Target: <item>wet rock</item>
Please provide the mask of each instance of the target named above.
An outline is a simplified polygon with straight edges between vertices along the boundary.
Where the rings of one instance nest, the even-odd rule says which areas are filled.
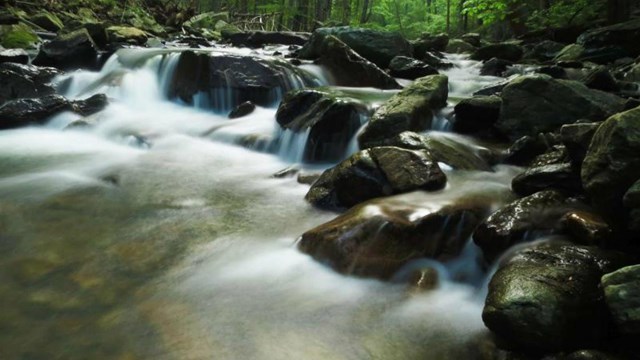
[[[622,255],[603,251],[595,247],[587,247],[575,245],[562,241],[542,242],[518,251],[502,264],[491,280],[488,294],[483,312],[483,320],[489,329],[516,347],[537,352],[546,352],[573,349],[583,346],[596,346],[610,335],[611,325],[603,299],[603,292],[599,285],[601,276],[624,265],[627,261]]]
[[[629,221],[628,226],[629,230],[634,231],[640,231],[640,180],[634,183],[625,194],[623,199],[623,203],[629,215]]]
[[[602,286],[604,290],[605,298],[608,308],[613,316],[613,320],[618,331],[624,335],[637,337],[640,333],[640,264],[623,268],[611,273],[607,274],[602,277]]]
[[[625,219],[627,214],[622,203],[624,194],[640,177],[640,159],[637,155],[640,151],[640,107],[612,116],[596,130],[582,165],[581,174],[584,187],[596,208],[619,223]]]
[[[502,77],[509,67],[513,65],[512,61],[501,59],[496,58],[492,58],[487,61],[483,63],[482,68],[481,66],[480,74],[486,76],[493,76]]]
[[[391,77],[374,64],[359,55],[340,40],[333,36],[328,36],[323,38],[322,46],[322,51],[319,55],[317,62],[327,68],[335,78],[337,85],[345,86],[366,87],[374,87],[382,89],[396,89],[400,88],[399,84]]]
[[[247,101],[242,103],[235,108],[229,113],[228,118],[231,119],[241,118],[250,114],[256,109],[256,105],[249,101]]]
[[[623,358],[618,356],[618,355],[605,352],[597,350],[579,350],[562,357],[561,360],[623,360]]]
[[[311,185],[317,181],[320,177],[322,173],[299,173],[296,179],[298,183],[302,184]]]
[[[0,129],[8,129],[33,124],[41,123],[52,116],[64,111],[71,111],[71,105],[64,97],[56,95],[48,95],[40,98],[10,100],[0,107]]]
[[[565,45],[554,41],[548,40],[544,40],[534,45],[530,50],[525,53],[524,58],[529,59],[534,59],[542,62],[551,60],[555,58],[558,54],[558,53],[564,49]]]
[[[599,215],[591,211],[585,210],[575,210],[565,214],[561,220],[561,225],[563,232],[571,236],[574,241],[583,245],[589,245],[604,246],[609,243],[612,236],[612,230],[608,223]]]
[[[588,122],[586,123],[579,123],[563,125],[560,131],[562,143],[564,144],[568,152],[568,154],[573,164],[579,166],[581,165],[585,157],[592,139],[596,131],[600,125],[600,123],[594,123]]]
[[[309,59],[315,59],[323,56],[325,39],[333,35],[363,58],[366,59],[381,68],[387,68],[392,59],[396,56],[413,56],[411,44],[400,35],[393,32],[386,32],[368,29],[344,26],[340,27],[320,28],[315,30],[312,34],[308,43],[300,50],[299,57]]]
[[[477,96],[461,100],[454,108],[455,116],[455,121],[452,128],[456,132],[466,134],[474,134],[485,131],[493,127],[499,117],[502,100],[497,96]]]
[[[582,190],[579,171],[573,167],[570,163],[562,163],[560,164],[553,164],[534,167],[529,168],[517,176],[512,181],[512,187],[513,191],[522,196],[530,195],[543,190],[550,189],[558,190],[566,194],[579,194]]]
[[[542,132],[553,131],[565,124],[573,123],[580,119],[587,119],[595,121],[600,121],[624,109],[624,101],[617,96],[588,88],[579,82],[555,79],[542,75],[522,76],[510,82],[502,91],[502,105],[499,119],[495,126],[506,135],[513,139],[526,135],[534,135]]]
[[[0,49],[0,63],[10,62],[15,63],[24,64],[28,64],[29,60],[29,55],[25,50],[21,49]]]
[[[12,25],[0,25],[0,45],[5,48],[11,49],[20,48],[25,49],[30,48],[34,48],[35,46],[40,40],[37,34],[30,27],[22,23]]]
[[[296,32],[289,32],[250,31],[246,32],[242,32],[229,35],[223,38],[231,43],[235,46],[245,46],[255,48],[259,48],[269,44],[290,45],[296,45],[301,46],[306,44],[310,37],[310,33]]]
[[[250,56],[224,55],[211,56],[210,54],[185,51],[180,56],[169,89],[169,97],[178,98],[188,103],[193,103],[195,95],[199,95],[214,109],[221,111],[230,111],[236,106],[248,100],[259,106],[271,106],[279,98],[278,94],[298,87],[303,84],[311,84],[311,80],[306,78],[304,73],[294,66],[283,60],[277,59],[267,60]],[[221,96],[224,91],[225,95]]]
[[[450,259],[458,255],[465,244],[465,240],[478,222],[478,209],[463,202],[422,208],[393,198],[371,201],[357,206],[340,216],[303,234],[297,246],[303,252],[309,254],[315,259],[329,265],[338,272],[355,275],[388,279],[405,264],[414,259],[427,257],[442,260]]]
[[[516,44],[510,43],[500,43],[484,46],[478,49],[471,55],[471,59],[481,61],[486,61],[492,58],[496,58],[510,61],[515,62],[521,59],[523,55],[523,50],[521,46]]]
[[[480,47],[481,45],[481,38],[480,34],[476,33],[468,33],[461,36],[462,37],[459,38],[475,47]]]
[[[423,62],[437,69],[447,69],[453,67],[453,64],[449,62],[444,60],[442,56],[439,56],[433,52],[426,52],[421,58]]]
[[[98,54],[97,46],[85,28],[66,34],[60,35],[51,41],[41,46],[38,54],[32,63],[35,65],[56,67],[65,70],[70,70],[80,68],[87,68],[92,69],[97,66]]]
[[[420,38],[412,42],[414,53],[414,58],[422,58],[427,52],[432,51],[445,51],[447,46],[449,42],[449,36],[445,33],[433,34],[425,33],[420,36]]]
[[[431,66],[419,60],[413,58],[402,56],[395,56],[389,65],[390,76],[414,80],[421,77],[438,74],[437,70]]]
[[[324,208],[348,208],[357,204],[373,198],[417,190],[437,190],[443,188],[446,183],[446,176],[427,151],[415,151],[392,147],[379,147],[360,151],[331,169],[325,171],[313,185],[304,199],[315,205]]]
[[[50,84],[51,80],[61,72],[57,69],[53,68],[39,67],[14,63],[0,63],[0,83],[3,84],[0,88],[0,105],[9,100],[24,98],[30,98],[48,95],[55,93],[55,89]]]
[[[502,253],[515,244],[527,240],[531,240],[546,235],[557,233],[559,218],[567,212],[565,204],[566,198],[556,191],[542,191],[515,201],[501,208],[479,225],[473,235],[473,240],[483,251],[486,260],[493,263]]]
[[[611,92],[615,92],[619,90],[619,87],[617,81],[609,71],[609,70],[604,67],[600,66],[590,71],[584,78],[583,82],[588,88],[604,91]]]
[[[105,109],[109,102],[107,96],[104,94],[97,94],[83,100],[79,100],[70,102],[72,110],[77,113],[84,116],[90,116],[101,111]]]
[[[56,33],[57,32],[64,28],[64,24],[56,14],[51,13],[47,11],[43,11],[30,17],[30,21],[48,31]]]
[[[528,166],[539,156],[547,152],[560,143],[560,138],[557,134],[551,133],[540,133],[540,134],[529,136],[525,136],[515,141],[509,149],[505,159],[505,163],[523,166]]]
[[[535,157],[531,163],[530,162],[530,167],[539,167],[551,165],[557,165],[569,162],[568,154],[564,145],[554,145],[548,150],[544,153]]]
[[[351,141],[361,126],[363,117],[369,112],[365,106],[355,100],[343,95],[338,91],[327,89],[308,89],[290,92],[285,96],[276,113],[276,120],[282,128],[298,133],[308,131],[309,133],[303,155],[303,162],[332,162],[344,159]]]
[[[300,169],[296,166],[290,166],[286,168],[279,171],[272,175],[273,178],[289,178],[295,176],[299,173]]]
[[[612,47],[618,47],[624,50],[630,56],[636,56],[640,55],[640,44],[636,41],[640,36],[640,20],[635,19],[627,22],[590,30],[584,33],[578,38],[577,43],[588,49],[594,49]]]
[[[583,46],[576,44],[571,44],[564,47],[557,55],[554,59],[557,62],[576,62],[582,59],[586,50]]]
[[[131,44],[134,45],[141,45],[146,43],[149,37],[149,34],[139,29],[134,27],[120,26],[111,26],[106,29],[107,35],[110,42]]]
[[[368,124],[358,138],[361,148],[371,147],[405,131],[422,131],[430,128],[434,111],[446,106],[448,95],[448,78],[443,75],[433,75],[418,79],[413,83],[391,98],[376,110]]]
[[[566,79],[568,78],[567,71],[564,67],[556,66],[543,66],[536,70],[536,73],[538,73],[550,76],[556,79]]]
[[[462,54],[467,53],[473,53],[476,49],[476,47],[470,44],[463,40],[459,39],[454,39],[450,40],[445,50],[448,53]]]
[[[492,171],[489,161],[492,155],[488,149],[475,146],[466,139],[460,139],[443,134],[431,133],[424,135],[413,132],[404,132],[384,142],[385,146],[393,146],[413,150],[425,150],[432,156],[435,161],[446,164],[454,169],[459,170]]]

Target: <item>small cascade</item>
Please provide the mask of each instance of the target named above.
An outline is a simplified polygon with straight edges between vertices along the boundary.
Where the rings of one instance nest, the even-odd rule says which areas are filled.
[[[482,62],[470,60],[469,55],[463,54],[447,54],[445,58],[455,66],[441,72],[449,77],[449,95],[450,101],[457,103],[458,99],[469,97],[476,91],[494,84],[502,79],[497,77],[480,75],[480,70],[482,66]]]
[[[311,129],[309,128],[300,132],[293,132],[292,130],[284,129],[279,129],[277,137],[276,136],[277,152],[278,156],[284,160],[294,163],[301,163],[304,159],[305,149],[308,143],[309,136]]]

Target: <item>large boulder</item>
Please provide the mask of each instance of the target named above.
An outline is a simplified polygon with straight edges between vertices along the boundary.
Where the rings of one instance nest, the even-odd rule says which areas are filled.
[[[585,53],[585,49],[583,46],[576,44],[571,44],[566,46],[555,56],[554,60],[557,62],[565,61],[566,62],[578,61],[578,60],[582,59]]]
[[[499,118],[502,101],[500,97],[496,96],[477,96],[461,100],[454,108],[455,116],[455,120],[453,124],[453,131],[465,134],[475,134],[492,128]]]
[[[306,196],[306,200],[319,207],[336,209],[343,208],[348,208],[370,199],[417,190],[440,190],[446,185],[446,176],[427,151],[420,151],[408,150],[395,147],[377,147],[358,152],[331,169],[326,170],[312,186]]]
[[[450,40],[445,50],[448,53],[462,54],[467,53],[473,53],[476,49],[476,47],[470,44],[463,40],[459,39],[454,39]]]
[[[598,248],[574,245],[564,241],[555,240],[536,244],[518,251],[501,264],[491,280],[482,317],[487,327],[512,346],[531,351],[544,352],[579,349],[585,347],[595,347],[612,335],[610,320],[604,301],[604,295],[600,283],[601,275],[624,266],[627,261],[623,255],[603,251]]]
[[[319,45],[322,51],[318,56],[317,62],[327,68],[334,78],[336,85],[358,87],[374,87],[384,89],[399,89],[400,85],[390,76],[374,64],[365,59],[336,37],[330,35],[322,38],[321,44]]]
[[[640,264],[623,268],[611,273],[607,274],[602,277],[602,287],[604,291],[606,303],[613,317],[614,322],[618,331],[623,334],[629,336],[640,336]]]
[[[640,36],[640,20],[636,19],[631,21],[591,30],[584,33],[578,38],[577,43],[587,49],[593,49],[617,47],[625,51],[628,56],[636,56],[640,55],[640,45],[637,40]],[[620,57],[625,57],[622,53]]]
[[[29,20],[35,24],[48,31],[56,33],[61,30],[64,26],[63,22],[60,19],[56,14],[46,11],[44,11],[31,16]]]
[[[484,62],[480,70],[480,75],[502,77],[509,68],[515,64],[512,61],[500,59],[494,57]]]
[[[568,211],[566,205],[566,197],[555,191],[542,191],[515,201],[503,207],[494,213],[479,225],[473,235],[473,240],[483,251],[485,257],[489,262],[493,262],[505,251],[515,244],[524,241],[530,241],[543,236],[552,234],[557,232],[559,228],[559,218]]]
[[[516,176],[512,181],[512,188],[515,193],[524,196],[533,194],[537,192],[549,189],[554,189],[562,192],[566,194],[578,194],[582,192],[582,187],[579,170],[574,167],[569,163],[561,163],[557,164],[552,164],[544,165],[528,168],[522,173]]]
[[[413,80],[425,76],[438,74],[438,70],[422,61],[413,58],[402,56],[395,56],[389,65],[389,72],[391,76]]]
[[[637,155],[640,151],[640,107],[612,116],[600,126],[594,135],[583,163],[581,171],[583,186],[595,206],[606,215],[620,223],[627,216],[623,206],[623,196],[627,191],[640,177],[640,159]]]
[[[492,44],[484,46],[478,49],[471,55],[471,59],[481,61],[485,61],[494,58],[516,62],[522,58],[524,52],[521,46],[516,44],[510,43],[499,43],[497,44]]]
[[[581,166],[587,152],[592,139],[594,135],[601,123],[587,122],[578,122],[578,123],[563,125],[560,130],[561,140],[565,146],[572,163],[575,166]]]
[[[301,46],[307,43],[310,37],[310,33],[296,32],[287,32],[251,31],[228,34],[226,32],[223,37],[223,38],[235,46],[245,46],[255,48],[259,48],[269,44],[290,45],[296,45]]]
[[[32,63],[35,65],[56,67],[65,70],[70,70],[80,68],[96,68],[98,64],[98,50],[96,45],[86,29],[85,28],[66,34],[60,35],[51,41],[42,45],[38,54]]]
[[[252,56],[244,56],[214,53],[186,51],[181,54],[169,87],[169,97],[178,98],[187,103],[193,103],[196,95],[203,97],[208,105],[216,111],[229,111],[242,102],[249,101],[261,106],[271,106],[280,99],[280,94],[312,83],[303,71],[285,61],[276,58],[270,59],[265,59]]]
[[[391,138],[405,131],[423,131],[431,127],[434,111],[446,106],[448,95],[448,78],[443,75],[434,75],[420,78],[397,94],[392,97],[375,111],[364,131],[360,134],[358,139],[361,148],[371,147],[381,143],[386,139]]]
[[[355,100],[335,90],[318,88],[320,89],[308,89],[289,92],[282,101],[276,114],[276,120],[281,127],[296,133],[309,132],[303,155],[303,162],[333,162],[343,160],[352,139],[362,124],[362,119],[369,113],[366,106]]]
[[[412,260],[425,257],[441,260],[448,260],[459,255],[468,237],[479,220],[483,209],[471,201],[443,202],[432,204],[427,200],[422,205],[397,197],[373,200],[357,206],[342,215],[303,234],[298,244],[299,249],[342,273],[388,279],[404,265]]]
[[[422,58],[427,52],[434,51],[439,51],[437,52],[445,51],[447,46],[449,42],[449,37],[446,33],[432,34],[428,33],[424,33],[416,40],[412,42],[414,50],[414,57],[418,58]]]
[[[534,135],[542,132],[553,131],[565,124],[573,123],[580,119],[587,119],[595,121],[601,121],[614,114],[623,110],[625,105],[624,100],[614,95],[600,91],[587,88],[584,84],[575,81],[554,79],[545,75],[520,76],[509,83],[502,91],[502,105],[499,119],[495,126],[513,140],[525,135]]]
[[[311,59],[320,58],[323,54],[325,38],[330,36],[334,36],[343,42],[361,56],[373,63],[382,68],[386,68],[395,56],[413,56],[412,45],[398,33],[379,31],[370,29],[358,28],[344,26],[340,27],[321,28],[317,29],[313,32],[309,41],[300,51],[299,56],[303,58]]]
[[[58,69],[13,63],[2,63],[0,66],[0,83],[4,85],[0,87],[0,104],[12,99],[39,97],[55,93],[55,88],[49,83],[53,78],[61,72]]]

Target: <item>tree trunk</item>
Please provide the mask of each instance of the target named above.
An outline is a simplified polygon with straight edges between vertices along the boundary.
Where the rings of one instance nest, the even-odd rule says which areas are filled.
[[[450,14],[451,0],[447,0],[446,5],[446,30],[448,34],[450,31]]]
[[[360,19],[360,23],[362,24],[366,23],[368,19],[369,7],[369,0],[364,0],[362,10]]]
[[[350,0],[343,0],[342,2],[343,8],[342,17],[342,21],[343,25],[349,25],[351,16],[351,7]]]

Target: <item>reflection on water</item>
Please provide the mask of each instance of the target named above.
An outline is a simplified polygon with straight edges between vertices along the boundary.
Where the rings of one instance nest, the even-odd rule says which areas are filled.
[[[114,57],[101,73],[76,72],[67,88],[69,97],[85,97],[97,92],[107,92],[114,103],[94,118],[96,126],[65,128],[77,118],[67,115],[54,118],[47,126],[0,132],[0,302],[0,359],[137,359],[466,359],[475,357],[477,337],[485,331],[480,318],[482,304],[475,296],[478,290],[474,285],[444,281],[438,291],[411,293],[406,286],[342,276],[295,250],[294,242],[301,233],[336,216],[313,209],[302,200],[309,186],[298,184],[293,178],[275,179],[271,175],[291,165],[286,156],[249,150],[234,144],[247,135],[275,136],[274,109],[260,109],[244,119],[228,120],[224,116],[167,102],[162,91],[170,71],[158,56],[140,59],[147,64],[132,70],[120,66]],[[478,191],[487,177],[462,173],[452,176],[452,187],[468,185]],[[489,186],[507,189],[513,172],[508,169],[498,171]]]

